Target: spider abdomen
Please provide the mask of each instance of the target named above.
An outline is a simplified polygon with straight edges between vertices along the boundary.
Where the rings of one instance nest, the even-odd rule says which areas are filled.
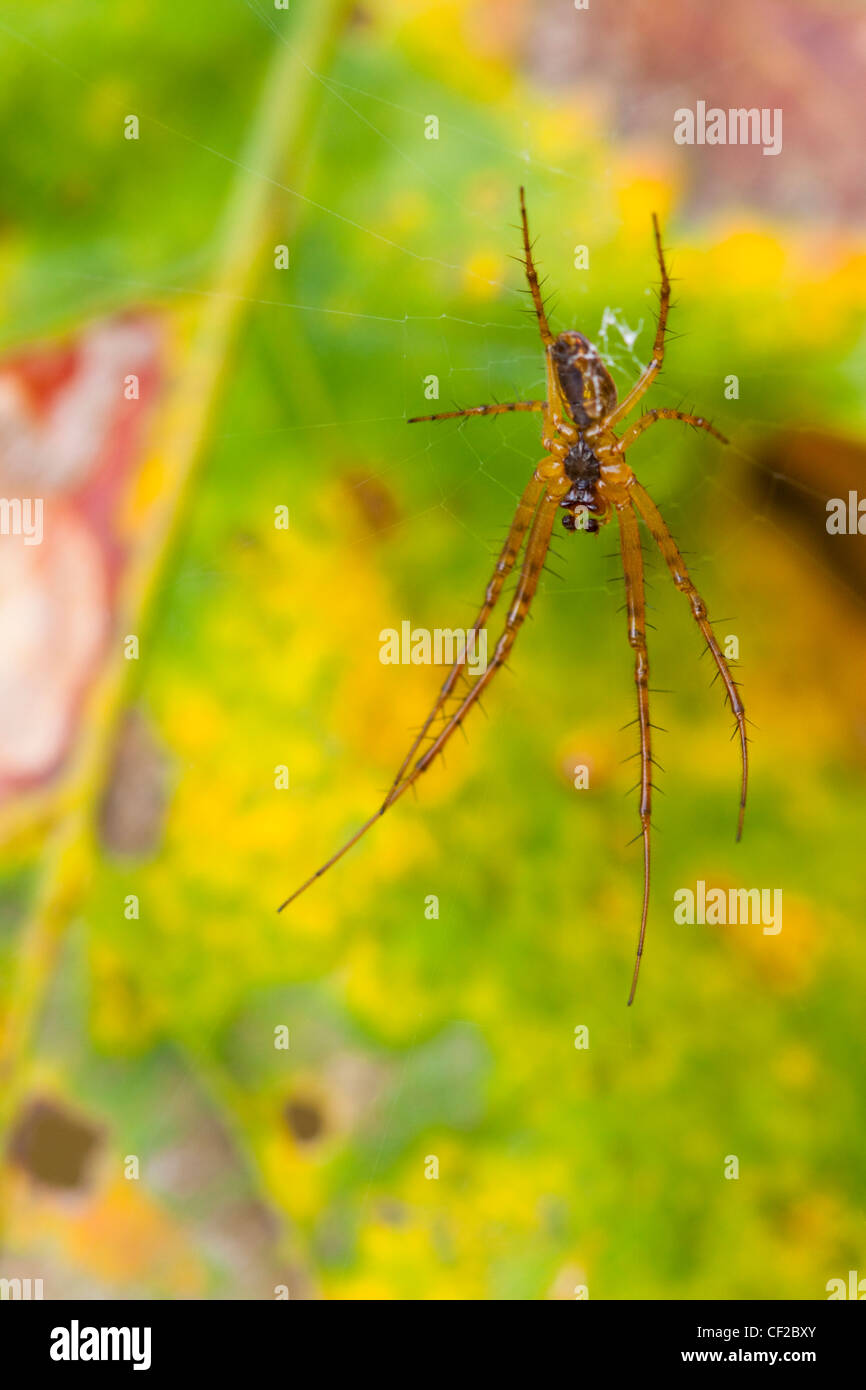
[[[615,385],[596,348],[580,333],[569,331],[558,335],[549,351],[556,370],[559,386],[575,424],[582,428],[607,416],[616,407],[617,397]]]

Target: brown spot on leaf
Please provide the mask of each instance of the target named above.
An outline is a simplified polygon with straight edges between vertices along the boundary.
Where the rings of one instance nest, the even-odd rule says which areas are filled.
[[[284,1111],[286,1122],[293,1135],[298,1141],[306,1143],[314,1141],[321,1135],[324,1125],[322,1113],[316,1102],[310,1100],[294,1098],[287,1103]]]
[[[102,1130],[54,1101],[38,1099],[28,1103],[14,1124],[9,1143],[9,1156],[12,1162],[24,1170],[35,1180],[47,1186],[66,1189],[80,1188],[87,1185],[90,1166],[102,1134]]]
[[[388,529],[396,524],[401,514],[399,505],[393,494],[379,478],[358,473],[350,473],[345,477],[344,482],[354,506],[371,531],[380,532]]]
[[[159,845],[166,801],[167,762],[142,714],[134,708],[126,714],[118,735],[111,772],[103,799],[100,817],[100,831],[103,844],[108,851],[117,855],[143,855],[154,851]]]

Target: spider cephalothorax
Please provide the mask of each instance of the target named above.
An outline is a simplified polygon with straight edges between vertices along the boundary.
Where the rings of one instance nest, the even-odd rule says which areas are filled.
[[[601,463],[595,452],[582,435],[569,449],[563,460],[563,469],[572,486],[559,501],[559,506],[567,511],[562,518],[562,525],[567,531],[583,530],[589,533],[597,533],[602,525],[609,519],[607,503],[601,495]]]
[[[651,359],[622,401],[596,348],[578,331],[551,334],[533,260],[523,190],[520,195],[525,270],[545,353],[548,398],[477,406],[414,419],[408,423],[520,411],[541,413],[543,456],[523,492],[473,628],[475,635],[485,628],[511,574],[520,559],[518,578],[501,634],[485,670],[470,681],[466,653],[449,670],[438,697],[402,763],[381,807],[331,858],[281,905],[285,907],[344,855],[409,788],[437,757],[508,657],[537,590],[558,510],[565,509],[564,527],[592,531],[616,516],[625,583],[628,642],[633,650],[640,744],[639,813],[644,865],[642,907],[637,952],[628,1003],[633,1002],[643,951],[650,891],[650,823],[653,783],[645,588],[639,517],[662,553],[677,589],[685,596],[719,674],[735,719],[741,750],[742,770],[737,840],[741,834],[746,797],[748,768],[745,714],[739,691],[681,554],[655,503],[624,460],[626,451],[655,421],[674,418],[727,441],[705,418],[665,407],[652,408],[620,435],[615,430],[633,410],[662,369],[671,290],[656,217],[652,220],[661,278],[660,309]]]

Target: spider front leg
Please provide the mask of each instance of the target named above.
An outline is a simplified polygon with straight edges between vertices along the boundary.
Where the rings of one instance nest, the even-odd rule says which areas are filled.
[[[538,322],[541,338],[546,347],[553,344],[554,339],[547,320],[536,269],[533,261],[525,199],[525,190],[521,185],[520,192],[520,202],[524,258],[523,262]]]
[[[410,417],[406,423],[414,423],[466,417],[471,416],[484,416],[515,412],[537,412],[544,411],[547,407],[547,402],[540,400],[523,401],[489,404],[485,404],[474,407],[419,417]]]
[[[652,408],[630,427],[626,431],[612,448],[612,452],[622,454],[633,444],[642,433],[659,420],[678,420],[688,425],[705,430],[722,443],[729,444],[728,439],[703,417],[694,415],[669,408]]]
[[[647,492],[636,479],[632,479],[631,487],[636,507],[648,527],[668,566],[675,585],[688,599],[693,615],[705,639],[725,688],[737,724],[741,753],[741,791],[736,838],[741,839],[748,784],[748,746],[744,706],[725,657],[719,646],[708,617],[706,606],[693,584],[682,556],[657,507]]]
[[[579,439],[579,432],[568,412],[553,359],[549,351],[545,355],[545,366],[548,395],[542,423],[542,445],[557,463],[552,476],[561,472],[560,466],[569,449]],[[540,467],[544,470],[544,462]]]
[[[649,388],[660,372],[664,361],[666,328],[670,305],[671,288],[666,266],[657,216],[653,212],[652,217],[655,242],[661,277],[660,304],[656,333],[651,361],[643,371],[637,381],[607,421],[607,425],[612,427],[627,416]]]
[[[615,503],[625,579],[629,642],[635,653],[634,679],[637,691],[640,746],[639,812],[644,854],[644,873],[641,921],[635,964],[628,1004],[632,1004],[636,991],[644,945],[650,892],[650,825],[652,798],[651,766],[652,761],[648,679],[649,667],[646,637],[646,609],[643,558],[638,522],[629,500]]]

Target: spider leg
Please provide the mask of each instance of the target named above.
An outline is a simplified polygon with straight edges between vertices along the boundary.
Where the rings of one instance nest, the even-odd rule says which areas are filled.
[[[744,706],[726,659],[719,646],[707,615],[707,610],[690,577],[682,556],[656,505],[645,489],[633,478],[631,484],[635,505],[655,540],[670,571],[675,585],[688,599],[694,617],[704,637],[724,685],[736,720],[741,750],[741,791],[736,839],[741,839],[748,784],[748,747]]]
[[[515,594],[507,614],[504,628],[494,650],[493,658],[468,692],[433,743],[417,761],[407,776],[393,789],[385,803],[386,808],[403,794],[430,765],[459,727],[497,671],[505,664],[535,595],[551,539],[554,522],[558,511],[558,499],[547,495],[540,504],[533,521]]]
[[[625,580],[629,643],[635,653],[634,679],[637,690],[640,743],[640,789],[639,812],[644,854],[643,897],[639,938],[628,1005],[632,1005],[637,986],[645,939],[650,887],[650,825],[652,794],[651,770],[652,762],[648,680],[649,668],[646,635],[646,610],[643,557],[637,516],[629,500],[616,505]]]
[[[510,412],[521,412],[541,411],[545,410],[548,402],[541,400],[524,401],[490,404],[486,404],[474,407],[419,417],[410,417],[406,423],[414,423],[456,418],[477,415],[495,415]]]
[[[433,743],[405,774],[426,733],[451,691],[465,665],[465,659],[455,662],[425,723],[402,764],[388,795],[377,811],[311,876],[279,906],[280,912],[343,857],[428,767],[457,729],[496,671],[505,661],[535,594],[558,508],[556,498],[541,500],[545,484],[533,476],[524,493],[487,590],[474,630],[478,631],[485,623],[517,558],[527,530],[531,527],[516,592],[508,613],[504,631],[497,644],[492,661],[464,698]]]
[[[521,185],[520,192],[520,200],[525,270],[538,321],[541,338],[546,347],[552,345],[554,341],[547,319],[537,275],[532,256],[525,200],[525,191]]]
[[[644,431],[659,420],[672,419],[705,430],[726,445],[729,441],[712,424],[703,417],[668,408],[652,408],[625,431],[617,443],[612,448],[612,452],[624,453]]]
[[[519,554],[544,490],[544,483],[533,475],[522,496],[485,593],[484,601],[471,631],[477,634],[486,624]],[[435,719],[446,702],[466,665],[466,651],[462,658],[456,661],[450,670],[441,688],[437,699],[395,776],[391,792],[396,788]]]
[[[645,393],[660,372],[664,360],[666,327],[669,312],[671,288],[664,256],[657,216],[653,212],[652,219],[657,256],[661,275],[660,304],[652,358],[633,386],[614,411],[607,422],[611,427],[627,416]]]

